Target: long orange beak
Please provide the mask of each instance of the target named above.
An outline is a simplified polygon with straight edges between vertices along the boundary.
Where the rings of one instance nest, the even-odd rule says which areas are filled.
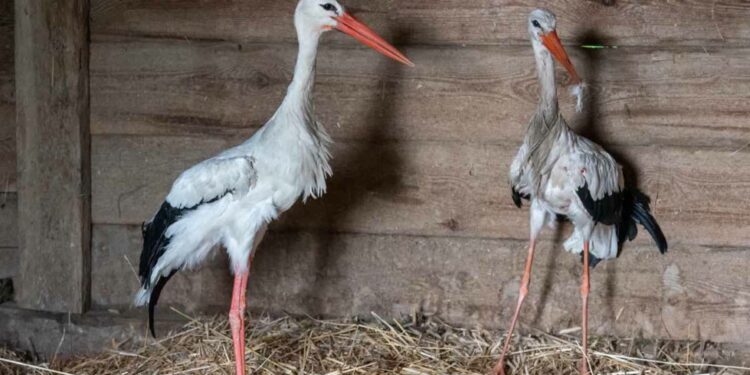
[[[411,67],[415,66],[409,59],[394,47],[384,40],[366,25],[356,19],[345,11],[341,16],[336,17],[337,24],[336,29],[347,34],[384,55]]]
[[[581,81],[564,48],[555,30],[551,32],[543,35],[541,37],[542,42],[559,63],[564,66],[571,76],[575,84],[580,83]]]

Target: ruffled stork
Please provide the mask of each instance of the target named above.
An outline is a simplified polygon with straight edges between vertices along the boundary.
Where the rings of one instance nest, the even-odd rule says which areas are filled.
[[[661,253],[667,252],[667,242],[658,224],[650,212],[648,197],[637,189],[626,187],[621,166],[600,146],[572,131],[559,112],[554,70],[553,57],[566,68],[576,85],[573,90],[578,97],[580,111],[582,83],[556,34],[556,17],[548,10],[536,9],[528,17],[528,29],[535,56],[541,91],[540,103],[528,127],[524,140],[510,168],[510,181],[514,203],[520,208],[524,199],[530,200],[530,244],[517,305],[500,358],[494,370],[495,374],[504,374],[504,361],[523,301],[527,297],[537,235],[545,225],[554,226],[558,217],[563,216],[573,223],[574,229],[572,235],[564,244],[566,251],[582,254],[583,272],[581,289],[582,303],[582,338],[583,356],[580,373],[588,374],[587,355],[589,269],[602,260],[616,258],[620,247],[625,240],[633,240],[637,234],[636,223],[640,224],[650,233]]]
[[[229,316],[233,341],[237,374],[245,374],[244,310],[249,268],[255,251],[269,223],[291,207],[298,199],[317,198],[326,191],[326,179],[331,173],[328,148],[332,140],[315,118],[312,100],[316,56],[320,37],[326,30],[337,29],[391,58],[408,65],[414,66],[405,56],[348,13],[336,0],[301,0],[296,8],[294,20],[299,43],[299,50],[293,78],[283,101],[273,117],[248,140],[192,167],[179,176],[157,213],[143,228],[144,241],[139,271],[142,286],[135,299],[137,306],[148,304],[149,324],[153,336],[154,332],[153,314],[161,291],[170,278],[179,270],[193,268],[202,262],[216,245],[222,245],[228,253],[234,277],[232,300]]]

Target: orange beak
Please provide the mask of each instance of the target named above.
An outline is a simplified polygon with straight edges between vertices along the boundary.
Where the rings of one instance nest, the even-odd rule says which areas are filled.
[[[551,32],[543,35],[541,37],[542,42],[559,63],[563,65],[572,77],[574,83],[576,84],[582,82],[570,60],[555,30]]]
[[[409,59],[394,47],[384,40],[367,26],[353,17],[349,13],[345,12],[340,16],[336,17],[337,24],[336,29],[347,34],[384,55],[411,67],[415,66]]]

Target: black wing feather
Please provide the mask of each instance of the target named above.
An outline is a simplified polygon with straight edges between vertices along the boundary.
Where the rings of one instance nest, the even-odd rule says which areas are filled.
[[[591,194],[587,182],[582,187],[578,188],[576,192],[583,205],[587,211],[592,217],[595,222],[607,225],[618,225],[622,220],[623,194],[620,192],[613,192],[598,200],[594,199]]]
[[[154,268],[166,249],[169,243],[169,239],[165,235],[167,229],[181,217],[186,209],[175,208],[168,203],[164,202],[157,213],[151,221],[143,225],[143,249],[140,257],[139,274],[143,288],[149,288],[151,283],[151,273]]]
[[[530,200],[530,196],[527,194],[522,194],[518,191],[514,188],[516,187],[511,186],[512,198],[514,203],[516,207],[521,208],[522,206],[522,199],[526,200]]]
[[[635,239],[638,233],[637,224],[642,225],[655,241],[659,250],[663,255],[668,249],[668,243],[659,225],[650,212],[650,198],[638,189],[628,189],[610,194],[599,200],[594,200],[590,193],[587,182],[581,188],[577,189],[577,194],[587,211],[597,223],[616,226],[620,246],[626,241],[631,241]]]
[[[153,289],[149,300],[148,307],[148,315],[149,329],[151,333],[152,337],[156,338],[154,319],[154,312],[163,288],[166,284],[177,272],[177,269],[165,277],[160,277]]]
[[[176,272],[176,270],[166,277],[163,276],[159,278],[153,288],[151,284],[152,271],[168,247],[170,240],[165,234],[167,229],[183,215],[186,209],[175,208],[168,203],[164,202],[155,216],[152,221],[143,225],[143,248],[140,259],[139,270],[139,275],[143,289],[152,288],[150,297],[148,302],[149,326],[152,336],[156,337],[154,325],[154,310],[160,296],[162,290],[166,284]]]
[[[143,248],[140,258],[139,275],[143,289],[152,288],[150,298],[148,302],[149,323],[149,327],[153,336],[155,337],[154,326],[154,311],[162,290],[166,284],[179,269],[173,271],[169,276],[161,276],[153,287],[151,284],[152,273],[158,262],[168,247],[170,242],[170,238],[166,236],[167,229],[184,215],[190,211],[194,210],[203,205],[212,203],[219,200],[228,194],[232,193],[232,190],[228,190],[220,195],[207,200],[202,201],[192,207],[178,208],[165,201],[162,205],[157,213],[151,221],[143,224]]]

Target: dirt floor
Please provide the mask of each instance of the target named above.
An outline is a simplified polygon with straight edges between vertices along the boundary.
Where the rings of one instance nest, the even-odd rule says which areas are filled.
[[[432,319],[417,316],[410,321],[388,322],[373,314],[371,321],[365,323],[354,320],[325,321],[287,317],[279,319],[262,318],[253,320],[249,329],[247,363],[251,374],[398,374],[402,375],[465,374],[486,374],[496,361],[501,334],[478,329],[459,329]],[[185,316],[189,321],[182,329],[157,339],[139,343],[127,342],[117,344],[98,356],[66,359],[54,358],[48,363],[35,363],[26,356],[0,349],[0,374],[233,374],[232,350],[227,321],[221,317],[197,319]],[[710,343],[661,341],[657,342],[632,339],[592,338],[590,362],[595,374],[748,374],[750,368],[723,366],[718,363],[731,363],[735,353]],[[512,374],[577,374],[577,366],[581,353],[576,336],[577,330],[573,329],[564,334],[553,335],[541,332],[516,337],[509,362]]]

